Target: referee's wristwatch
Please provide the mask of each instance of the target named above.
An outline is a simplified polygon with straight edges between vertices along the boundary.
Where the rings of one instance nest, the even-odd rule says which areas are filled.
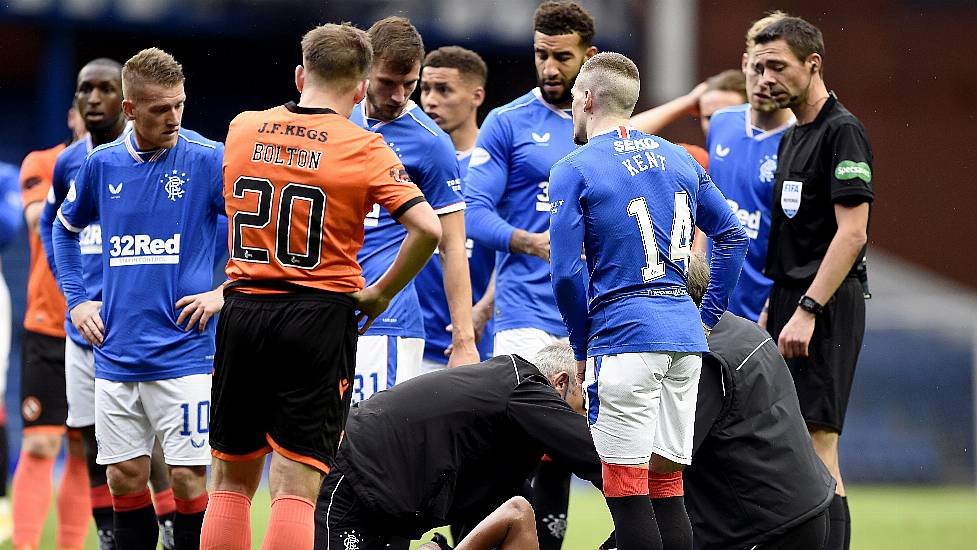
[[[823,312],[824,306],[812,298],[807,295],[803,295],[798,302],[798,306],[799,308],[816,316]]]

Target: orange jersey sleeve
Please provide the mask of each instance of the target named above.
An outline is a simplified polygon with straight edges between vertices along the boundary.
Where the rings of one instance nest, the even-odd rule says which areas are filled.
[[[30,231],[29,237],[30,255],[30,264],[27,291],[27,301],[24,322],[24,329],[54,337],[65,337],[64,325],[66,305],[65,300],[48,265],[45,253],[40,240],[36,232]],[[49,149],[30,153],[23,161],[20,173],[21,195],[24,206],[45,200],[51,188],[55,163],[58,155],[66,147],[63,143]]]
[[[29,153],[22,162],[20,173],[21,194],[23,205],[26,206],[34,202],[44,201],[51,187],[55,163],[58,155],[66,147],[63,143],[52,148]]]
[[[362,129],[340,115],[326,109],[309,109],[290,104],[265,111],[241,113],[231,124],[225,146],[224,169],[224,195],[229,227],[229,259],[226,271],[235,288],[243,292],[268,292],[268,283],[285,283],[345,294],[361,290],[365,284],[356,258],[363,241],[364,218],[376,202],[394,212],[410,201],[424,195],[410,181],[395,154],[384,144],[382,136]]]

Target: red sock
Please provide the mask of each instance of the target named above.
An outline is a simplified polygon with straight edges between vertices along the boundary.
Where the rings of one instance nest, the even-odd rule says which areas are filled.
[[[57,547],[61,549],[79,549],[83,548],[90,521],[91,498],[87,462],[84,457],[78,457],[69,455],[66,460],[65,466],[59,489],[57,502],[58,516]]]
[[[172,489],[168,487],[168,489],[153,494],[153,504],[156,516],[159,517],[176,512],[176,504]]]
[[[649,471],[648,483],[650,499],[660,499],[680,496],[684,496],[684,484],[681,470],[667,474],[657,474]]]
[[[272,503],[271,514],[266,535],[260,550],[312,550],[314,543],[314,503],[301,497],[290,495],[276,497]]]
[[[91,507],[93,510],[103,508],[107,508],[111,509],[113,506],[112,496],[107,484],[90,487],[90,495]]]
[[[216,491],[210,494],[202,528],[200,550],[251,550],[251,543],[250,512],[251,502],[247,496],[239,493],[228,491]]]
[[[52,496],[52,474],[55,461],[54,458],[42,458],[22,452],[12,481],[12,507],[13,529],[12,541],[14,547],[27,546],[37,547],[39,545],[44,522]]]

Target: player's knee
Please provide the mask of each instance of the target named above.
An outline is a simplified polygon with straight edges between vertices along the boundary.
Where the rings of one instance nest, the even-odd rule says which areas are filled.
[[[106,471],[106,475],[109,487],[113,495],[124,495],[136,493],[143,490],[147,487],[149,475],[148,460],[144,457],[134,459],[125,461],[115,464],[108,465]]]
[[[832,464],[837,463],[839,436],[838,432],[813,427],[810,431],[812,442],[816,453],[825,464]]]
[[[215,458],[211,471],[212,484],[215,491],[229,491],[245,495],[251,498],[255,493],[261,481],[265,456],[253,461],[239,462],[231,462]]]
[[[170,470],[170,474],[173,492],[175,497],[189,499],[199,496],[206,488],[206,467],[202,466],[173,466]]]
[[[647,495],[649,494],[648,483],[648,469],[644,467],[639,467],[626,465],[610,464],[602,461],[603,489],[605,497],[612,498]]]
[[[520,495],[512,498],[502,505],[501,509],[503,512],[507,521],[511,523],[520,522],[535,522],[534,512],[532,507],[528,500]]]
[[[80,430],[72,429],[68,429],[67,446],[67,451],[69,456],[82,459],[86,458],[86,449],[83,434]]]
[[[41,458],[52,458],[56,456],[60,450],[60,445],[61,439],[60,434],[29,433],[24,435],[22,443],[22,448],[24,452],[31,456]]]
[[[686,467],[682,464],[674,462],[658,455],[653,455],[651,459],[649,470],[654,474],[671,474],[675,472],[679,472]]]

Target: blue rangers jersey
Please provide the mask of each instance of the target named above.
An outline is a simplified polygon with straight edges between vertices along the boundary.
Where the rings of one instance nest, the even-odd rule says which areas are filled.
[[[546,261],[536,257],[508,252],[512,234],[516,228],[539,234],[549,229],[550,192],[549,187],[550,167],[577,147],[572,141],[573,129],[570,113],[543,101],[539,89],[535,89],[508,104],[491,111],[482,126],[469,165],[465,193],[468,209],[466,216],[466,232],[475,242],[498,251],[497,261],[495,331],[522,328],[535,328],[559,336],[566,336],[566,330],[556,305],[550,284],[550,268]]]
[[[749,249],[739,281],[730,297],[728,310],[735,314],[757,322],[772,283],[763,273],[767,252],[771,207],[779,143],[785,131],[793,122],[773,130],[764,131],[750,125],[749,103],[717,111],[712,117],[707,142],[709,154],[709,173],[743,226],[750,241]]]
[[[443,283],[443,272],[439,256],[437,252],[415,279],[423,315],[425,334],[424,358],[430,361],[446,364],[448,359],[443,353],[451,343],[451,334],[445,330],[451,321]],[[466,242],[469,264],[473,301],[476,302],[482,298],[491,278],[495,262],[495,252],[481,245],[477,245],[469,238]],[[477,347],[483,360],[490,359],[492,352],[493,319],[489,319]],[[455,190],[462,193],[467,172],[470,153],[458,153],[458,159],[461,185]]]
[[[354,109],[350,119],[365,129],[381,134],[400,159],[412,181],[417,185],[437,215],[443,215],[465,209],[464,200],[455,189],[459,186],[458,164],[451,139],[411,100],[400,117],[387,122],[366,118],[362,103]],[[375,204],[365,219],[364,242],[357,259],[362,268],[367,285],[375,283],[392,264],[407,233],[405,228],[390,217],[386,210]],[[366,334],[385,335],[415,338],[425,338],[424,324],[416,289],[413,280],[396,295],[380,318],[376,319]]]
[[[203,333],[176,325],[179,312],[174,304],[182,297],[213,290],[214,243],[218,233],[219,216],[223,211],[222,145],[182,129],[173,149],[138,151],[131,131],[115,142],[95,148],[79,170],[54,223],[53,239],[57,266],[69,311],[87,299],[76,235],[98,218],[104,242],[102,256],[103,290],[101,315],[106,328],[103,345],[95,348],[96,377],[117,381],[142,381],[166,379],[212,372],[216,319],[211,319]]]
[[[39,234],[51,271],[57,277],[52,237],[50,229],[56,218],[58,209],[64,201],[75,181],[76,174],[92,149],[91,135],[86,134],[83,138],[73,143],[60,153],[55,164],[52,181],[52,186],[41,214],[39,227],[44,228]],[[79,235],[84,284],[88,300],[100,301],[102,294],[102,253],[101,230],[97,214]],[[67,335],[78,345],[88,347],[87,343],[66,314],[65,327]]]
[[[571,345],[578,361],[590,356],[659,351],[682,352],[704,352],[708,350],[702,326],[713,327],[725,310],[729,294],[735,285],[748,245],[743,229],[704,170],[684,149],[663,139],[622,126],[591,138],[588,143],[556,164],[551,171],[551,258],[554,294],[568,328]],[[716,241],[710,264],[711,278],[699,312],[687,291],[687,264],[695,225]],[[582,247],[586,256],[586,266],[581,259]]]

